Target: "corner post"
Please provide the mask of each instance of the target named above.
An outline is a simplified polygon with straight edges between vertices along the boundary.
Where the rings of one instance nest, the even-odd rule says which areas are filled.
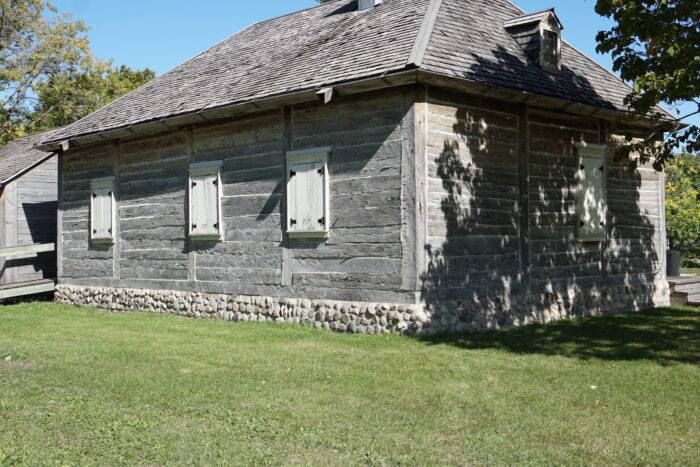
[[[120,205],[120,193],[119,189],[120,183],[120,163],[121,145],[120,140],[116,140],[112,144],[113,169],[114,181],[114,217],[115,221],[113,227],[114,231],[113,235],[114,239],[113,250],[113,279],[118,282],[121,276],[120,271],[121,247],[121,237],[120,224],[121,220]]]
[[[293,259],[293,252],[291,242],[285,226],[287,225],[287,210],[286,167],[284,173],[282,180],[282,188],[283,192],[280,205],[282,237],[282,245],[281,284],[283,286],[291,286],[293,281],[293,271],[292,267]],[[292,129],[293,109],[291,105],[282,106],[283,133],[282,138],[282,154],[283,164],[286,164],[286,155],[292,148]]]
[[[63,275],[63,259],[64,253],[63,236],[64,224],[63,226],[64,211],[63,200],[64,182],[63,178],[64,168],[64,149],[59,149],[57,156],[57,207],[56,254],[56,275],[57,283],[60,283]]]
[[[529,284],[531,275],[530,252],[530,224],[529,201],[530,180],[529,171],[529,107],[524,103],[518,110],[518,134],[519,168],[518,172],[519,176],[519,190],[520,226],[519,230],[520,236],[520,269],[522,276],[520,281],[524,284]]]

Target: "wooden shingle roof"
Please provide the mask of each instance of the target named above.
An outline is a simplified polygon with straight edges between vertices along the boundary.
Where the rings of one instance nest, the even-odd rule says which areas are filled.
[[[36,145],[43,140],[49,139],[56,130],[48,131],[22,137],[10,142],[4,146],[0,148],[0,188],[47,159],[52,155],[35,148]]]
[[[357,12],[357,0],[337,0],[326,4],[252,25],[116,101],[57,133],[45,141],[47,147],[66,140],[167,120],[173,118],[323,87],[416,70],[617,111],[625,111],[624,98],[631,90],[624,82],[567,43],[562,43],[562,71],[555,75],[529,63],[525,53],[505,29],[505,23],[525,13],[508,0],[386,0],[378,6],[361,12]]]

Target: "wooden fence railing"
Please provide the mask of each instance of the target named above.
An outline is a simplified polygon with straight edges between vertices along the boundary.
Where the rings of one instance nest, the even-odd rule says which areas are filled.
[[[38,253],[45,252],[55,251],[56,245],[55,243],[42,243],[43,244],[20,245],[22,246],[6,247],[0,248],[0,258],[6,257],[25,256]]]
[[[55,279],[44,279],[28,282],[5,284],[0,286],[0,300],[4,299],[53,291],[55,287]],[[39,253],[56,251],[56,243],[44,243],[42,244],[34,244],[0,248],[0,259],[23,257]]]

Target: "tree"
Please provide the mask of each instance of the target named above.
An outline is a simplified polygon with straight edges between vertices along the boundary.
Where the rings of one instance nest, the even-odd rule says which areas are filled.
[[[686,152],[669,161],[667,166],[666,199],[666,212],[667,232],[671,249],[682,250],[700,242],[700,158]]]
[[[82,68],[89,53],[88,42],[84,35],[86,28],[82,22],[73,20],[68,14],[58,15],[55,8],[44,0],[0,0],[0,143],[21,135],[32,113],[36,97],[35,88],[44,80],[51,76]]]
[[[92,55],[86,35],[87,28],[82,21],[75,20],[68,14],[58,14],[57,9],[46,0],[0,0],[0,145],[24,134],[70,123],[82,117],[153,78],[155,74],[150,70],[135,71],[126,67],[114,68],[111,63],[100,60]]]
[[[38,101],[32,118],[36,130],[53,128],[69,124],[89,114],[146,83],[155,77],[155,72],[147,68],[143,70],[135,70],[123,65],[118,68],[112,67],[110,63],[98,61],[87,69],[77,72],[70,72],[52,76],[37,86]]]
[[[598,52],[612,54],[614,61],[613,69],[625,80],[632,83],[633,91],[626,97],[626,104],[630,106],[631,119],[649,118],[661,124],[662,115],[657,106],[663,104],[672,107],[690,103],[693,108],[684,115],[679,111],[674,125],[663,125],[647,132],[644,138],[637,140],[628,137],[627,144],[621,148],[621,155],[628,155],[636,151],[640,154],[638,162],[645,163],[651,160],[656,170],[661,170],[674,156],[678,151],[684,149],[691,152],[700,152],[700,127],[694,125],[680,126],[690,117],[700,113],[700,10],[697,0],[597,0],[596,12],[604,17],[613,18],[617,24],[608,31],[602,31],[597,34]],[[657,144],[663,137],[664,129],[667,133],[664,146]]]

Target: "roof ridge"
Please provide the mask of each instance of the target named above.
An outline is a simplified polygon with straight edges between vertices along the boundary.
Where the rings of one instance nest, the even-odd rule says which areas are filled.
[[[420,68],[424,58],[433,33],[438,14],[442,4],[442,0],[430,0],[426,8],[421,25],[417,33],[415,41],[407,61],[407,66],[413,65]]]

